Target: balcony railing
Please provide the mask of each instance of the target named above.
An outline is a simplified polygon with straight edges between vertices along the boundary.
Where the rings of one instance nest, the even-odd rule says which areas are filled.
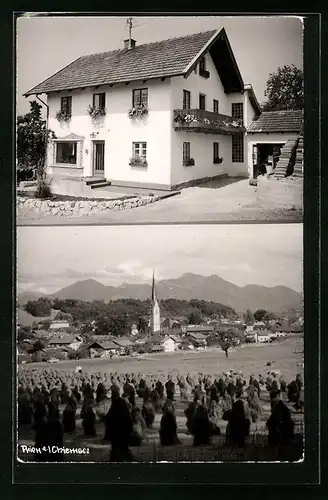
[[[178,109],[174,111],[173,126],[175,130],[182,130],[190,132],[196,132],[208,134],[218,134],[229,135],[239,133],[243,133],[245,130],[242,120],[235,120],[230,116],[216,113],[200,109]]]

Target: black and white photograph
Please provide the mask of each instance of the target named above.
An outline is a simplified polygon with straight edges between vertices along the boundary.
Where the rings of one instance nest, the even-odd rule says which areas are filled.
[[[17,237],[18,258],[17,267],[17,414],[18,458],[21,462],[301,462],[304,457],[304,393],[303,224],[204,224],[200,225],[64,226],[19,227]]]
[[[18,225],[135,224],[225,222],[231,221],[302,222],[303,212],[303,18],[295,16],[188,16],[129,17],[41,15],[26,14],[18,17],[16,26],[17,200]]]

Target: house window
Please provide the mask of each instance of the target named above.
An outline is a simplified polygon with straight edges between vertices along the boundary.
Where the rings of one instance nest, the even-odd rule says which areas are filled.
[[[97,94],[93,94],[93,107],[96,108],[104,109],[105,107],[105,98],[106,94],[104,93],[99,93]]]
[[[142,107],[148,108],[148,91],[147,87],[142,89],[134,89],[133,92],[133,102],[132,104],[133,108]]]
[[[72,112],[72,96],[68,96],[64,97],[61,97],[61,112],[66,114],[67,116],[71,116]]]
[[[215,99],[213,101],[213,112],[218,114],[219,112],[219,101]]]
[[[244,138],[243,134],[234,134],[236,135],[232,135],[232,162],[237,163],[243,163],[244,161]]]
[[[183,164],[184,164],[190,160],[190,142],[183,142]]]
[[[243,120],[243,103],[232,103],[232,109],[231,107],[232,113],[232,118],[236,120]]]
[[[74,142],[67,141],[63,142],[57,142],[56,145],[56,163],[59,164],[67,164],[76,165],[77,163],[77,142]]]
[[[199,94],[199,109],[204,110],[206,109],[206,96],[203,94]]]
[[[213,163],[217,163],[218,157],[219,159],[219,143],[217,142],[213,142]]]
[[[139,158],[146,162],[147,150],[147,143],[145,142],[133,142],[133,155],[135,158]]]
[[[184,90],[183,91],[183,109],[190,109],[191,105],[191,95],[190,91]]]

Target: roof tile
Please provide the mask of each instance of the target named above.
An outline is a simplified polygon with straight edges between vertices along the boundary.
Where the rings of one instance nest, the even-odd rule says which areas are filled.
[[[214,30],[137,46],[132,49],[124,49],[83,56],[77,59],[29,91],[24,95],[31,95],[91,86],[105,85],[113,83],[120,83],[145,79],[168,77],[181,74],[192,60],[217,31]]]
[[[295,132],[299,133],[301,129],[303,122],[303,110],[289,110],[287,111],[282,111],[262,112],[258,119],[251,122],[247,130],[249,132],[260,132],[264,133],[277,132]]]

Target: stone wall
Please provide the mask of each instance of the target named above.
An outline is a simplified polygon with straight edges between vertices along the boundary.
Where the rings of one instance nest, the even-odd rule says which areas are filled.
[[[69,200],[63,201],[41,200],[40,199],[17,196],[17,205],[18,211],[31,212],[37,213],[41,212],[45,214],[61,216],[70,216],[91,215],[110,210],[125,210],[134,208],[158,201],[160,196],[152,195],[148,195],[146,196],[139,196],[131,198],[98,201],[94,200]]]

